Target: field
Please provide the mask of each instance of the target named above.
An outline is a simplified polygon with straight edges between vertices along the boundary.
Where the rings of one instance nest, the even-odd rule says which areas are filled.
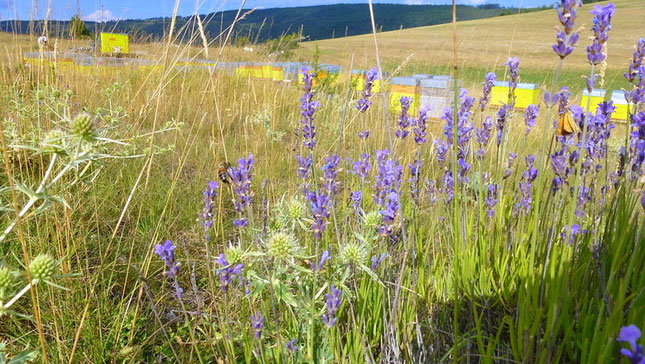
[[[562,60],[551,49],[559,23],[555,10],[457,23],[459,74],[464,86],[440,120],[426,118],[424,113],[391,113],[381,94],[353,91],[346,70],[376,67],[373,35],[302,43],[289,59],[342,65],[345,73],[336,80],[315,79],[308,72],[303,83],[279,83],[200,68],[173,68],[178,59],[193,57],[227,61],[267,61],[267,55],[234,47],[204,49],[178,41],[201,38],[194,28],[176,30],[173,41],[132,45],[132,49],[157,62],[154,67],[97,67],[83,70],[50,63],[23,65],[22,53],[38,51],[34,37],[0,33],[0,152],[0,362],[102,363],[107,362],[314,363],[643,363],[639,328],[645,328],[645,112],[643,8],[638,0],[617,0],[605,59],[590,67],[585,48],[592,43],[592,4],[579,7],[574,29],[586,23],[573,53]],[[452,27],[444,25],[377,34],[383,71],[392,75],[453,72]],[[498,80],[532,82],[554,95],[526,110],[513,107],[512,92],[504,108],[487,105],[486,73],[495,71]],[[611,104],[579,105],[585,76],[605,70],[604,88],[631,92],[628,122],[613,121]],[[88,42],[52,38],[50,45],[59,51]],[[631,67],[642,70],[629,81],[623,77]]]

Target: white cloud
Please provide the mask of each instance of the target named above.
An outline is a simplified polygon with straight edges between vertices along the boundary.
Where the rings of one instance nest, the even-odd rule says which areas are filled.
[[[113,15],[111,11],[109,10],[98,10],[96,11],[83,17],[83,20],[87,21],[100,22],[105,22],[115,20],[117,20],[117,17]]]

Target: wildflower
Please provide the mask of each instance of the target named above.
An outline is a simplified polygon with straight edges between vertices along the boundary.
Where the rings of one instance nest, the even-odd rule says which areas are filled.
[[[205,234],[205,239],[208,240],[210,239],[208,232],[213,225],[213,210],[214,200],[217,194],[217,190],[219,187],[218,183],[214,181],[210,181],[207,186],[203,193],[204,198],[203,201],[203,207],[201,212],[199,216],[200,222]]]
[[[278,259],[286,259],[290,258],[297,253],[298,249],[296,238],[292,234],[284,232],[276,232],[269,238],[267,246],[269,255],[274,257]]]
[[[40,254],[33,259],[30,263],[28,268],[31,277],[33,281],[44,281],[49,280],[53,277],[56,272],[58,264],[56,260],[51,256],[47,254]]]
[[[414,139],[416,144],[420,145],[426,142],[427,133],[426,133],[428,114],[431,108],[427,106],[425,106],[420,109],[419,114],[419,118],[415,120],[413,124],[412,129],[414,133]]]
[[[535,155],[528,155],[525,159],[526,169],[523,173],[521,180],[519,183],[520,193],[520,200],[516,206],[516,211],[523,211],[528,214],[530,210],[532,201],[532,185],[533,181],[537,178],[538,172],[534,167],[535,159]]]
[[[399,164],[391,159],[387,158],[390,153],[386,150],[381,151],[377,151],[377,161],[378,169],[374,189],[374,193],[373,197],[376,204],[382,207],[385,203],[385,199],[388,193],[392,191],[398,190],[401,182],[402,168]]]
[[[632,364],[645,364],[645,357],[643,353],[643,346],[636,343],[636,341],[640,339],[641,335],[641,331],[639,329],[636,325],[630,325],[628,326],[622,327],[617,338],[617,341],[622,342],[627,342],[630,346],[631,351],[628,349],[624,348],[620,350],[620,353],[625,356],[630,360]]]
[[[374,272],[375,271],[378,269],[382,262],[387,256],[387,254],[385,253],[383,253],[379,256],[373,256],[371,259],[371,268]]]
[[[539,114],[539,107],[535,105],[532,104],[528,105],[528,106],[524,115],[524,120],[527,127],[525,135],[528,135],[533,127],[535,126],[536,120]]]
[[[436,181],[434,180],[431,181],[426,178],[425,183],[425,190],[428,197],[428,201],[431,206],[436,202],[437,198],[437,192]]]
[[[562,59],[566,58],[570,54],[574,51],[574,46],[579,39],[579,35],[577,31],[568,36],[564,31],[559,31],[556,35],[556,43],[552,45],[552,48],[557,55]]]
[[[510,77],[509,82],[509,95],[514,95],[514,91],[519,81],[519,66],[520,62],[519,58],[514,57],[510,57],[504,65],[508,66],[509,76]],[[514,105],[513,100],[509,104]]]
[[[517,156],[517,154],[512,152],[509,152],[507,164],[505,169],[504,170],[504,179],[508,178],[510,176],[513,163]]]
[[[485,149],[489,142],[491,136],[491,132],[493,125],[492,117],[488,116],[484,120],[481,129],[475,129],[475,134],[477,141],[479,145],[479,149],[475,151],[475,155],[478,159],[482,160],[485,154]]]
[[[488,184],[487,189],[487,196],[484,201],[486,204],[488,208],[486,212],[487,216],[490,218],[494,217],[495,211],[495,207],[498,201],[498,185],[494,184]]]
[[[350,242],[345,245],[341,250],[339,257],[339,259],[343,264],[360,265],[364,263],[367,257],[367,250],[365,246],[361,243],[357,242]]]
[[[83,139],[91,139],[94,134],[94,123],[90,115],[85,113],[81,113],[75,117],[72,121],[71,128],[71,133]]]
[[[362,191],[360,190],[355,190],[357,191],[352,191],[350,194],[350,198],[352,202],[352,206],[355,213],[359,213],[362,202],[363,197],[362,196]]]
[[[302,117],[300,121],[303,126],[302,130],[303,142],[303,146],[309,150],[313,150],[316,144],[316,129],[314,123],[313,124],[315,111],[320,107],[320,101],[313,101],[314,92],[312,91],[313,81],[315,74],[304,69],[300,72],[303,74],[304,92],[300,100],[301,104],[300,109],[300,113]]]
[[[469,121],[471,114],[471,109],[476,98],[469,97],[466,90],[462,88],[459,97],[460,106],[458,112],[456,125],[457,143],[457,158],[466,158],[469,152],[468,147],[474,126]],[[441,119],[445,121],[446,125],[444,127],[444,135],[449,146],[452,146],[454,137],[453,124],[455,124],[453,118],[453,112],[451,108],[445,108],[441,117]]]
[[[255,315],[251,315],[250,318],[251,322],[251,326],[254,332],[254,335],[256,339],[260,339],[264,328],[264,318],[259,311]]]
[[[641,68],[645,59],[645,38],[641,38],[638,42],[635,51],[631,60],[628,68],[628,72],[624,72],[624,76],[629,83],[633,83],[639,75],[642,75]]]
[[[393,231],[393,226],[396,219],[398,215],[400,207],[400,202],[398,194],[394,191],[390,191],[386,196],[385,203],[380,213],[382,217],[382,224],[379,229],[379,233],[383,236],[389,236]]]
[[[231,265],[228,261],[225,254],[221,254],[215,259],[215,263],[222,267],[216,270],[220,280],[220,287],[223,291],[227,291],[230,284],[234,282],[235,280],[242,281],[242,269],[244,268],[244,264],[240,263],[236,264],[234,261]]]
[[[333,155],[326,157],[326,163],[321,168],[323,172],[322,182],[322,188],[330,197],[332,201],[339,191],[341,182],[337,181],[338,166],[342,159],[336,154]]]
[[[419,186],[420,170],[422,166],[422,162],[418,159],[416,159],[411,163],[409,165],[410,171],[410,179],[409,177],[410,189],[411,195],[414,201],[418,205],[419,203],[419,197],[420,191]]]
[[[317,265],[316,265],[313,263],[310,264],[311,268],[315,271],[319,271],[323,269],[324,264],[327,260],[331,259],[331,253],[330,255],[329,251],[326,250],[324,251],[323,251],[320,259]]]
[[[603,53],[603,48],[608,38],[608,32],[611,28],[611,18],[615,12],[614,3],[610,3],[605,6],[599,4],[595,6],[591,13],[594,16],[592,30],[594,34],[592,45],[587,47],[587,58],[592,65],[596,65],[602,62],[606,57]]]
[[[342,299],[342,292],[333,285],[331,285],[330,289],[330,293],[326,294],[326,308],[327,312],[322,315],[323,322],[327,328],[331,328],[336,324],[337,320],[336,314],[340,307]]]
[[[450,149],[450,147],[447,142],[446,142],[438,138],[434,140],[437,156],[437,160],[440,166],[442,167],[444,166],[446,161],[447,155]]]
[[[559,115],[563,115],[569,108],[569,99],[571,95],[571,93],[568,88],[569,87],[563,86],[559,92],[558,93],[557,100],[559,104]]]
[[[308,156],[304,157],[300,155],[297,156],[298,166],[298,175],[303,181],[307,179],[308,179],[311,174],[311,168],[313,161],[311,156]]]
[[[500,146],[503,136],[506,121],[507,115],[507,111],[511,109],[511,105],[502,105],[496,114],[497,142],[496,142],[498,147]]]
[[[233,190],[236,196],[234,203],[235,210],[241,215],[247,207],[249,207],[252,202],[253,192],[251,189],[252,173],[254,162],[252,153],[247,159],[241,158],[238,161],[238,167],[229,169],[233,186]],[[243,228],[249,223],[246,217],[241,217],[233,221],[233,223],[236,227]]]
[[[363,222],[366,227],[373,230],[377,229],[380,226],[382,219],[381,215],[379,211],[371,211],[363,216]]]
[[[645,111],[642,111],[632,116],[632,127],[634,128],[631,133],[630,150],[630,154],[632,157],[632,165],[631,170],[634,178],[643,174],[643,167],[645,160]]]
[[[5,294],[11,289],[14,283],[14,275],[12,271],[8,268],[4,266],[0,266],[0,302],[5,298]]]
[[[366,140],[370,135],[370,131],[368,130],[363,130],[358,133],[359,138],[363,140]]]
[[[166,273],[173,281],[173,286],[175,290],[176,297],[181,299],[183,295],[183,289],[179,285],[177,280],[177,276],[179,271],[179,263],[176,261],[174,252],[176,247],[170,240],[166,240],[163,245],[161,244],[155,244],[155,252],[161,259],[166,265],[167,269]]]
[[[481,99],[480,100],[480,108],[482,112],[483,112],[488,103],[490,99],[490,94],[493,86],[496,79],[496,76],[494,72],[490,72],[485,76],[485,80],[483,90],[483,94]]]
[[[642,206],[645,211],[645,192],[642,192],[641,203]]]
[[[572,224],[571,227],[567,226],[564,226],[563,230],[560,234],[561,240],[565,240],[568,233],[569,235],[569,239],[568,244],[572,244],[576,236],[582,233],[582,234],[586,233],[586,230],[583,230],[579,224]]]
[[[310,191],[307,197],[314,219],[312,227],[314,234],[317,239],[321,239],[324,231],[328,222],[328,219],[330,215],[329,206],[330,208],[330,197],[324,192],[314,191]]]
[[[458,180],[463,183],[468,183],[469,179],[467,176],[468,172],[470,171],[471,165],[464,160],[466,159],[460,158],[458,160]]]
[[[450,203],[454,197],[454,179],[450,170],[446,170],[444,173],[443,181],[443,189],[442,191],[445,195],[445,199],[446,205]]]
[[[362,94],[362,98],[358,100],[356,107],[360,112],[365,112],[369,107],[372,103],[369,99],[372,95],[372,88],[374,83],[378,78],[378,69],[374,67],[366,72],[366,77],[365,81],[364,90]]]
[[[570,35],[573,33],[574,22],[577,16],[577,8],[583,4],[578,0],[560,0],[560,4],[556,8],[558,14],[559,22],[563,25],[565,34]]]
[[[371,169],[370,155],[365,153],[361,153],[361,158],[353,163],[353,173],[358,175],[362,182],[367,182],[368,184],[367,178]]]
[[[292,339],[285,344],[285,348],[291,352],[293,353],[297,352],[299,348],[298,347],[296,340],[297,339]]]
[[[403,139],[408,136],[409,132],[407,129],[410,125],[410,118],[408,114],[412,102],[412,98],[405,96],[400,97],[401,112],[398,121],[399,128],[395,132],[396,138]]]

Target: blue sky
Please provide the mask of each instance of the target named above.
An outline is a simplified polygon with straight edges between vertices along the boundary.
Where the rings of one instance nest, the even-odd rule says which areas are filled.
[[[92,20],[96,21],[105,20],[159,17],[171,16],[176,0],[79,0],[81,13],[86,20]],[[0,0],[0,20],[5,20],[17,18],[24,20],[45,18],[48,2],[52,3],[50,19],[69,19],[77,10],[77,0]],[[198,2],[199,4],[199,13],[209,13],[214,11],[235,9],[239,7],[241,0],[181,0],[179,8],[179,15],[190,15],[194,13]],[[259,8],[286,7],[340,3],[367,3],[367,0],[247,0],[245,8],[261,7]],[[527,7],[553,4],[554,0],[458,0],[458,4],[465,4],[476,5],[486,3],[498,3],[504,6],[516,6]],[[452,0],[374,0],[375,3],[426,4],[447,4]]]

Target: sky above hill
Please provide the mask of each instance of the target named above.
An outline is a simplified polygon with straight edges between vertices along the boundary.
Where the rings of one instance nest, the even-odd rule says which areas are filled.
[[[24,20],[45,18],[48,8],[47,4],[51,2],[50,19],[58,19],[67,20],[76,13],[79,4],[83,19],[91,21],[106,21],[110,20],[159,17],[171,16],[175,5],[175,0],[0,0],[0,20],[19,19]],[[242,0],[182,0],[179,5],[178,14],[183,16],[194,14],[197,7],[200,14],[215,12],[216,11],[238,9]],[[367,0],[340,0],[336,1],[324,0],[247,0],[244,8],[266,8],[332,4],[333,3],[367,3]],[[477,5],[488,3],[498,3],[503,6],[524,7],[532,7],[552,4],[556,0],[458,0],[458,4]],[[452,0],[374,0],[374,3],[423,4],[431,5],[448,4]]]

